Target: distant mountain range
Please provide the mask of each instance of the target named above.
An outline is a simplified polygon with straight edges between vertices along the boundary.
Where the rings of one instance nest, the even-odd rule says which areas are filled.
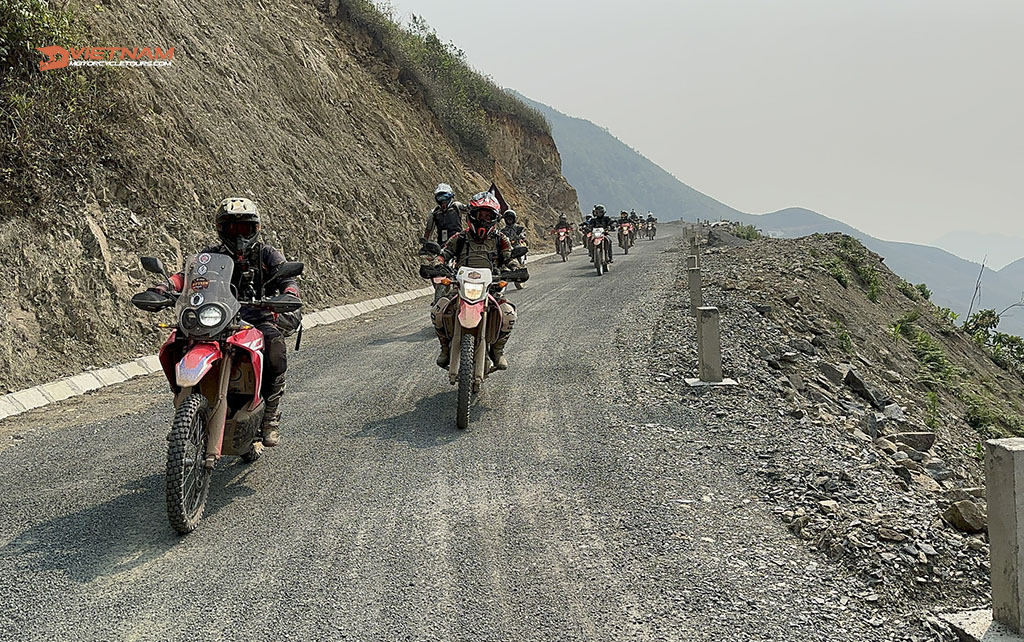
[[[726,219],[754,225],[769,235],[797,237],[820,232],[842,232],[860,240],[866,247],[886,258],[886,264],[895,272],[912,283],[926,283],[932,291],[932,301],[963,315],[967,312],[981,268],[979,264],[937,247],[877,239],[839,221],[803,208],[790,208],[766,214],[752,214],[741,212],[687,185],[612,135],[608,130],[583,119],[568,116],[548,106],[517,94],[523,101],[541,111],[549,121],[563,164],[563,174],[577,190],[582,211],[588,212],[595,203],[604,203],[610,211],[625,207],[654,211],[660,220]],[[981,303],[975,302],[975,307],[993,308],[999,311],[1020,300],[1024,291],[1024,258],[996,271],[986,267],[982,276]],[[1000,326],[1001,331],[1024,335],[1024,309],[1015,309],[1005,315]]]
[[[943,235],[928,244],[939,247],[968,260],[979,261],[985,260],[987,265],[998,270],[1020,258],[1024,253],[1024,238],[995,232],[967,230],[957,230]]]

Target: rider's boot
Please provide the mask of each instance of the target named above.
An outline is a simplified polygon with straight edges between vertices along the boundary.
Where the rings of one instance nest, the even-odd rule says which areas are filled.
[[[508,332],[500,335],[491,348],[491,356],[496,370],[508,370],[509,364],[503,353],[505,346],[510,335]]]
[[[285,388],[285,383],[281,377],[279,380],[275,380],[266,396],[264,413],[262,423],[262,441],[264,446],[270,447],[277,446],[280,441],[279,429],[281,414],[279,409]]]
[[[436,332],[440,345],[441,350],[436,362],[439,367],[448,369],[450,362],[450,340],[441,330],[436,330]]]

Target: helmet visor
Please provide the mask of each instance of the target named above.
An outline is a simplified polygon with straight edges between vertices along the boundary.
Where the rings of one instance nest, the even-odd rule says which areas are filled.
[[[247,239],[255,236],[258,230],[258,224],[251,222],[235,221],[233,222],[226,222],[221,224],[220,228],[223,234],[230,237]]]

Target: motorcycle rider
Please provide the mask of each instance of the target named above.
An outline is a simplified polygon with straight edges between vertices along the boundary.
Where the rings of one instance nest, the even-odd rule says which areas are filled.
[[[200,253],[229,255],[235,262],[232,280],[234,288],[243,295],[251,287],[250,293],[261,293],[263,285],[285,261],[284,254],[279,250],[258,240],[261,227],[260,214],[256,204],[248,198],[230,197],[221,202],[215,216],[215,226],[221,243],[203,249]],[[265,400],[265,409],[262,422],[263,445],[270,447],[279,445],[280,405],[285,389],[287,365],[287,350],[285,338],[301,326],[301,312],[275,314],[267,310],[242,304],[241,318],[259,330],[264,336],[264,369],[261,395]],[[276,287],[280,292],[299,296],[299,289],[295,279],[286,279]],[[177,291],[184,291],[184,272],[179,272],[169,278]],[[163,294],[167,294],[167,284],[160,284],[148,289]]]
[[[517,224],[517,213],[513,210],[508,208],[503,215],[503,219],[505,222],[505,227],[500,230],[509,240],[513,248],[527,245],[525,231],[525,227]],[[526,256],[514,260],[518,267],[525,267],[526,263]],[[525,289],[525,284],[516,282],[515,285],[516,289]]]
[[[486,268],[496,272],[511,263],[512,242],[496,227],[501,206],[491,192],[480,192],[469,201],[468,227],[449,239],[436,260],[439,265],[454,259],[456,267]],[[455,292],[449,296],[441,298],[432,308],[431,315],[441,350],[436,362],[441,368],[448,368],[450,363],[450,337],[448,328],[454,320],[455,306],[448,306],[460,295]],[[502,326],[496,340],[491,349],[491,357],[496,369],[505,370],[509,365],[504,353],[504,349],[516,320],[516,307],[504,297],[504,292],[494,294],[503,316]]]
[[[436,228],[438,244],[443,246],[448,240],[462,229],[462,216],[466,211],[466,205],[454,200],[454,194],[451,186],[445,183],[441,183],[435,188],[434,195],[436,205],[432,212],[428,215],[425,230],[420,242],[424,244],[432,240],[432,234]]]
[[[525,244],[526,240],[525,235],[525,227],[517,224],[517,213],[511,209],[507,209],[502,216],[505,223],[505,227],[500,230],[507,237],[514,247]]]
[[[629,220],[633,228],[631,234],[633,243],[635,243],[637,235],[638,235],[641,221],[640,217],[636,214],[635,210],[631,210],[629,216]]]
[[[595,205],[593,216],[591,220],[591,229],[598,227],[603,227],[607,234],[614,230],[615,225],[613,220],[607,213],[606,208],[601,204]],[[607,262],[612,264],[613,258],[610,243],[606,247]]]
[[[567,219],[566,215],[564,213],[559,215],[559,219],[554,228],[554,232],[557,236],[558,230],[567,230],[566,238],[568,242],[568,248],[570,253],[573,245],[573,240],[572,236],[573,226]],[[556,241],[556,253],[557,251],[557,239]]]

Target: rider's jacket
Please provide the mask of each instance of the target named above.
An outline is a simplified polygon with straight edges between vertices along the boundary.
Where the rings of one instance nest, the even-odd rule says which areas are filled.
[[[444,262],[454,259],[458,268],[462,266],[498,270],[510,263],[512,244],[506,235],[493,227],[483,240],[479,241],[468,231],[464,230],[451,237],[444,247],[439,258]]]
[[[517,224],[507,225],[500,230],[501,233],[505,235],[514,246],[518,245],[525,242],[525,227]]]
[[[446,209],[439,205],[428,215],[425,230],[423,237],[430,242],[432,233],[436,228],[438,243],[443,244],[462,229],[462,214],[469,210],[466,205],[453,200]]]

